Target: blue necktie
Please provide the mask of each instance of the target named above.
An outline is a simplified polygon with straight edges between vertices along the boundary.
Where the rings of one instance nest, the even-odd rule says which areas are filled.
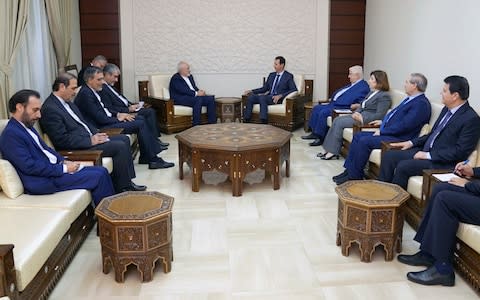
[[[278,85],[280,74],[277,74],[273,84],[272,93],[271,93],[272,95],[276,95],[276,90]]]
[[[385,116],[380,127],[380,130],[382,130],[394,114],[404,105],[408,102],[409,98],[410,97],[407,97],[396,107]]]
[[[448,110],[441,122],[438,125],[429,136],[429,137],[425,143],[423,148],[422,150],[426,152],[429,152],[431,148],[432,148],[436,138],[444,128],[451,117],[453,115],[450,110]]]

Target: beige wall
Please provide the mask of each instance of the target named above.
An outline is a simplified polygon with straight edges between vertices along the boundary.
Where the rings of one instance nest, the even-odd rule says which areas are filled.
[[[459,1],[443,0],[367,0],[366,20],[365,55],[365,68],[366,72],[376,69],[382,69],[387,72],[393,88],[403,89],[403,83],[408,74],[412,72],[420,72],[425,74],[429,81],[427,96],[433,101],[440,101],[440,91],[443,85],[443,80],[446,76],[455,74],[465,76],[469,81],[471,89],[470,102],[475,108],[480,109],[480,73],[478,69],[480,65],[480,56],[478,52],[480,48],[480,19],[478,15],[480,8],[480,0],[463,0]]]
[[[287,60],[287,69],[294,73],[301,73],[315,80],[314,92],[316,97],[325,97],[327,88],[328,52],[329,0],[301,0],[293,2],[289,0],[267,0],[263,1],[249,0],[238,2],[218,0],[205,1],[133,0],[120,0],[122,79],[124,94],[133,99],[138,98],[137,81],[148,78],[148,74],[159,73],[173,74],[176,70],[176,65],[179,60],[190,61],[198,86],[217,96],[238,96],[246,89],[259,87],[262,77],[272,71],[273,58],[277,55],[284,55]]]

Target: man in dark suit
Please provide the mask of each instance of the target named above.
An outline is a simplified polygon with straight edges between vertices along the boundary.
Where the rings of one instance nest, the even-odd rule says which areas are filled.
[[[452,264],[459,222],[476,225],[480,225],[480,180],[471,181],[459,177],[451,179],[448,183],[440,183],[435,185],[426,210],[414,240],[420,243],[420,251],[412,255],[398,255],[397,260],[405,264],[416,266],[427,266],[425,270],[417,272],[409,272],[406,277],[411,281],[425,285],[434,285],[453,286],[455,282],[455,274]],[[455,172],[462,176],[480,178],[480,168],[474,168],[462,162],[456,165]]]
[[[216,108],[214,96],[206,95],[206,92],[197,87],[193,77],[190,72],[190,67],[188,63],[182,61],[178,63],[177,72],[171,78],[169,85],[170,96],[176,105],[180,105],[192,107],[193,110],[192,115],[192,125],[195,126],[201,124],[201,112],[202,106],[207,106],[207,115],[208,123],[211,124],[216,123]]]
[[[118,81],[121,72],[118,66],[109,63],[103,68],[104,80],[105,81],[99,94],[106,108],[115,116],[120,113],[132,114],[138,118],[142,118],[152,132],[154,136],[160,136],[155,110],[150,108],[141,107],[139,103],[135,104],[130,101],[118,91],[114,88],[114,84]],[[164,143],[160,141],[160,145],[166,147],[170,144]]]
[[[156,155],[166,148],[161,146],[157,138],[153,134],[143,120],[136,120],[134,116],[124,113],[117,113],[116,116],[106,108],[98,92],[102,89],[103,81],[103,71],[96,67],[90,67],[85,70],[84,78],[87,83],[82,87],[76,98],[75,102],[80,110],[86,121],[92,124],[97,128],[124,128],[122,133],[129,134],[136,133],[139,141],[140,153],[139,164],[149,164],[149,169],[169,168],[174,166],[174,163],[167,162]]]
[[[41,116],[40,110],[41,106],[40,96],[38,92],[31,90],[21,90],[10,98],[8,106],[12,117],[9,121],[0,138],[0,149],[4,159],[8,160],[15,168],[23,184],[26,194],[49,194],[61,191],[77,189],[86,189],[91,191],[93,203],[97,205],[104,197],[108,197],[114,193],[112,182],[106,168],[95,166],[83,167],[78,163],[66,160],[60,155],[45,144],[33,126]]]
[[[56,149],[61,150],[102,150],[102,156],[108,157],[112,157],[113,162],[112,181],[117,192],[126,191],[142,191],[146,189],[146,186],[137,185],[131,181],[135,176],[135,172],[131,155],[129,138],[124,135],[120,135],[109,137],[104,133],[99,133],[97,128],[88,123],[83,117],[78,108],[72,101],[75,95],[75,91],[77,87],[77,82],[76,77],[68,73],[63,73],[58,76],[53,85],[53,92],[44,102],[41,109],[43,117],[40,121],[41,128],[49,137]]]
[[[400,141],[418,136],[423,125],[429,122],[431,114],[431,106],[429,101],[424,94],[427,86],[427,80],[424,75],[417,73],[413,73],[405,82],[405,90],[408,96],[396,107],[386,114],[382,121],[374,122],[381,127],[374,132],[360,132],[355,134],[349,149],[349,152],[344,164],[345,171],[332,179],[339,185],[349,180],[364,179],[364,174],[363,169],[368,161],[370,154],[373,149],[380,149],[382,141]]]
[[[268,122],[268,106],[271,105],[281,104],[287,95],[298,90],[293,79],[293,75],[285,70],[286,59],[281,56],[276,56],[273,65],[275,72],[270,73],[266,81],[262,87],[255,89],[246,91],[244,95],[248,95],[244,116],[244,122],[250,122],[251,117],[254,104],[260,104],[260,121],[266,125]]]
[[[435,123],[430,134],[399,143],[393,143],[391,145],[402,149],[389,151],[383,156],[381,166],[379,180],[395,183],[406,189],[409,177],[422,174],[423,169],[449,169],[454,167],[457,162],[467,159],[474,150],[480,137],[480,118],[468,102],[469,92],[469,84],[466,78],[454,75],[444,79],[445,83],[442,92],[442,101],[445,106]]]
[[[331,114],[334,109],[350,109],[351,105],[355,103],[360,103],[370,91],[368,84],[363,78],[363,68],[357,65],[349,68],[349,73],[348,77],[351,83],[337,90],[332,94],[330,103],[326,105],[316,105],[312,110],[309,122],[309,126],[312,132],[311,134],[302,137],[302,139],[306,139],[308,140],[313,139],[314,141],[308,144],[311,146],[321,146],[328,131],[327,119]]]
[[[78,86],[83,86],[85,83],[84,79],[83,79],[86,68],[93,66],[97,67],[103,70],[103,69],[107,64],[108,62],[105,56],[101,55],[96,55],[87,67],[82,68],[78,74]]]

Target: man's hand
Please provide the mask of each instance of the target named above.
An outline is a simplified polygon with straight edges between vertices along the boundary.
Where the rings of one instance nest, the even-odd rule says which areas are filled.
[[[379,136],[380,134],[380,130],[378,129],[376,129],[373,134],[373,136]]]
[[[92,136],[91,135],[91,140],[92,146],[100,144],[102,144],[108,141],[108,135],[105,133],[98,133]]]
[[[282,95],[274,95],[276,96],[272,96],[272,100],[276,105],[280,99],[281,99]]]
[[[363,117],[360,113],[356,112],[355,111],[352,115],[352,119],[361,123],[362,125],[363,123]]]
[[[427,152],[422,151],[418,151],[417,154],[416,152],[413,158],[416,159],[424,159],[424,160],[428,159]]]
[[[248,96],[252,94],[252,90],[246,90],[244,93],[244,95]]]
[[[205,96],[206,94],[207,93],[203,90],[198,90],[197,92],[197,96]]]
[[[382,120],[375,120],[373,121],[372,121],[368,123],[369,125],[380,126],[382,124]]]
[[[409,141],[405,141],[403,142],[389,143],[392,147],[399,148],[401,148],[401,150],[405,150],[409,149],[414,145]]]
[[[64,161],[63,164],[67,166],[67,173],[73,173],[77,171],[79,169],[80,165],[80,164],[75,162],[69,161]]]
[[[134,105],[130,105],[128,108],[129,112],[133,112],[136,111],[139,105],[137,104],[132,104]]]
[[[449,183],[460,187],[464,187],[466,183],[467,183],[470,181],[464,178],[453,178],[449,180]]]
[[[463,163],[465,162],[460,162],[455,166],[454,173],[455,173],[461,176],[468,177],[473,177],[474,174],[473,169],[470,165],[466,164]]]
[[[122,122],[127,121],[134,121],[135,119],[135,117],[134,116],[127,113],[118,113],[117,115],[117,119]]]
[[[361,105],[357,103],[353,103],[352,105],[351,103],[350,109],[353,111],[359,108],[360,106]]]

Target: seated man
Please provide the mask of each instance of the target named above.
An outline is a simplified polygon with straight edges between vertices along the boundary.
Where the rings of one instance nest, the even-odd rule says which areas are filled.
[[[58,76],[53,85],[53,92],[44,102],[41,109],[43,117],[40,121],[41,128],[49,137],[56,149],[61,150],[102,150],[102,156],[112,157],[113,161],[112,181],[117,192],[128,191],[141,191],[146,190],[146,186],[137,185],[131,181],[136,176],[130,151],[130,145],[129,138],[124,135],[120,135],[109,137],[104,133],[99,133],[97,129],[88,123],[83,117],[73,100],[77,86],[77,81],[74,75],[67,73],[63,73]]]
[[[424,124],[428,123],[431,115],[431,106],[429,101],[424,94],[427,86],[427,80],[424,75],[417,73],[413,73],[405,82],[405,90],[408,96],[400,104],[385,115],[383,121],[375,121],[375,124],[382,126],[374,132],[359,132],[354,135],[344,166],[346,168],[344,172],[332,178],[338,185],[350,180],[365,178],[363,169],[368,161],[370,154],[373,149],[380,149],[382,141],[399,141],[412,138],[417,136]]]
[[[250,122],[251,117],[254,104],[260,104],[260,119],[261,123],[268,124],[268,106],[270,105],[281,104],[287,95],[298,90],[293,79],[293,75],[285,70],[286,59],[281,56],[277,56],[274,61],[273,65],[275,72],[271,72],[263,86],[259,88],[245,91],[245,95],[248,95],[248,97],[244,114],[244,122]]]
[[[407,278],[411,281],[425,285],[434,285],[453,286],[455,282],[455,276],[452,264],[456,242],[456,238],[459,222],[476,225],[480,225],[480,181],[476,180],[472,181],[462,178],[455,178],[447,183],[440,183],[434,186],[433,190],[422,220],[414,240],[420,243],[420,251],[413,255],[398,255],[398,261],[408,265],[429,267],[425,270],[407,273]],[[458,164],[455,169],[460,176],[480,178],[480,168],[473,168],[463,162]]]
[[[190,72],[190,67],[187,62],[180,61],[177,66],[177,72],[171,78],[169,85],[170,98],[173,99],[175,105],[180,105],[192,107],[193,110],[192,115],[192,126],[201,125],[201,112],[202,106],[207,106],[207,113],[208,123],[212,124],[216,123],[216,108],[214,96],[206,95],[205,91],[198,88]]]
[[[330,103],[326,105],[317,105],[313,107],[308,125],[312,132],[311,134],[302,137],[302,139],[312,139],[315,140],[308,145],[312,146],[321,146],[328,131],[327,119],[331,114],[334,109],[350,109],[351,104],[358,103],[363,100],[370,90],[368,84],[363,78],[363,68],[360,66],[353,66],[349,68],[348,77],[351,83],[337,90],[332,94]]]
[[[103,69],[107,64],[108,62],[105,56],[101,55],[96,55],[90,63],[89,66],[82,68],[78,74],[78,86],[82,86],[86,84],[85,83],[84,78],[83,80],[85,70],[90,66],[94,66],[99,68],[103,70]]]
[[[40,96],[38,92],[31,90],[21,90],[10,98],[8,106],[12,117],[9,121],[0,138],[0,150],[4,158],[10,162],[16,170],[23,184],[26,193],[36,195],[76,189],[86,189],[91,191],[93,201],[96,206],[104,198],[114,194],[112,182],[106,168],[95,166],[81,168],[79,163],[68,161],[44,143],[33,126],[41,116],[40,110],[41,106]]]
[[[171,168],[174,164],[165,161],[156,155],[166,148],[159,144],[157,137],[155,137],[148,126],[141,119],[137,120],[131,115],[123,113],[117,113],[115,117],[105,106],[98,92],[101,91],[103,83],[103,73],[98,67],[90,67],[85,70],[84,78],[86,83],[80,90],[76,98],[75,102],[80,110],[86,121],[98,128],[122,128],[125,130],[121,133],[129,134],[133,133],[137,134],[140,150],[139,164],[149,164],[149,169]]]
[[[442,101],[445,106],[436,121],[430,134],[407,141],[390,144],[396,147],[401,147],[401,150],[388,151],[382,158],[379,180],[395,183],[406,189],[409,177],[422,174],[423,169],[450,169],[459,161],[466,160],[474,150],[480,137],[480,118],[468,102],[469,92],[469,84],[466,78],[457,75],[445,78],[442,93]]]
[[[114,84],[117,82],[120,75],[120,70],[117,65],[108,63],[103,69],[104,81],[102,89],[99,93],[106,108],[115,116],[119,113],[124,113],[137,115],[142,117],[147,124],[154,136],[160,136],[155,110],[151,108],[140,107],[139,104],[134,104],[130,101],[114,88]],[[166,147],[170,144],[164,143],[160,141],[160,145]]]

